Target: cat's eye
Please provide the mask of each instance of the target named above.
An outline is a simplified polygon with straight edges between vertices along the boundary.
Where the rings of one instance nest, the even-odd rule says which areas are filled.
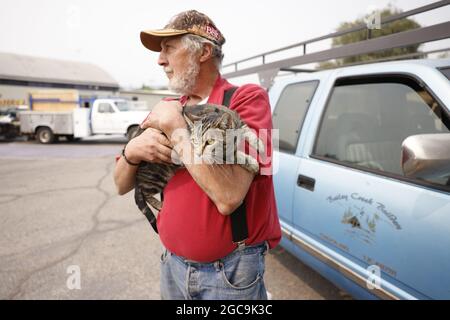
[[[212,139],[208,139],[207,142],[208,145],[210,145],[214,143],[214,140]]]

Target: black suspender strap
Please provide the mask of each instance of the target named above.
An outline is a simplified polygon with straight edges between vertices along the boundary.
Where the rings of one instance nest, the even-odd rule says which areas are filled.
[[[232,241],[240,246],[246,243],[244,242],[248,237],[248,229],[246,215],[246,209],[245,198],[242,203],[230,216],[231,225],[232,231]],[[224,92],[224,96],[223,98],[222,105],[229,107],[232,97],[234,93],[237,89],[237,87],[232,87]]]
[[[245,198],[242,203],[230,216],[231,225],[232,233],[232,241],[240,246],[246,243],[244,242],[248,237],[248,228],[246,216],[246,209]],[[237,87],[232,87],[224,92],[224,96],[223,98],[222,105],[229,107],[232,97],[234,93],[237,89]],[[148,220],[157,234],[158,232],[156,224],[156,219],[150,209],[146,205],[145,215]],[[161,203],[163,200],[163,192],[161,192]]]
[[[230,106],[231,100],[232,97],[234,93],[238,88],[239,87],[232,87],[224,92],[223,100],[222,101],[222,105],[228,107]]]
[[[248,237],[248,229],[246,215],[246,209],[245,198],[242,203],[230,216],[232,232],[232,239],[233,243],[240,245],[246,243],[244,242]]]

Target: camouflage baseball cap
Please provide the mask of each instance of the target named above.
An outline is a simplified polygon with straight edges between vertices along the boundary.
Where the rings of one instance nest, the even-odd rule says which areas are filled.
[[[150,50],[158,52],[161,51],[161,42],[163,38],[187,34],[193,34],[207,39],[219,46],[221,46],[225,43],[225,39],[213,22],[208,16],[195,10],[188,10],[180,13],[173,17],[167,25],[163,29],[153,30],[145,30],[140,33],[140,39],[144,46]]]

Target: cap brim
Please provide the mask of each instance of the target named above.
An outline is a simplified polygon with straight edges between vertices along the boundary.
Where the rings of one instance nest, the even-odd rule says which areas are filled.
[[[140,36],[141,41],[144,46],[148,49],[152,51],[160,52],[162,48],[161,47],[161,42],[163,38],[168,37],[176,36],[186,34],[189,32],[185,30],[165,29],[159,30],[151,30],[141,31]]]

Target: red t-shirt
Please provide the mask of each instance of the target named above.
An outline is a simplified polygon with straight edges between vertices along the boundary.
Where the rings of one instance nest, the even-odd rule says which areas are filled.
[[[208,262],[217,260],[229,254],[236,248],[236,244],[232,242],[232,237],[230,216],[222,215],[207,195],[197,184],[186,169],[179,169],[164,189],[164,205],[157,218],[157,225],[161,241],[166,248],[177,255],[200,262]],[[257,244],[267,240],[271,249],[275,247],[281,239],[281,232],[275,199],[272,175],[266,173],[271,167],[272,148],[270,130],[272,126],[271,112],[268,96],[265,90],[258,85],[248,84],[238,88],[231,99],[230,108],[238,112],[242,120],[253,130],[267,129],[267,139],[262,139],[265,145],[267,157],[257,157],[261,167],[260,174],[256,175],[245,198],[249,237],[246,241],[246,245]],[[216,81],[207,103],[222,104],[224,91],[233,86],[220,76]]]

